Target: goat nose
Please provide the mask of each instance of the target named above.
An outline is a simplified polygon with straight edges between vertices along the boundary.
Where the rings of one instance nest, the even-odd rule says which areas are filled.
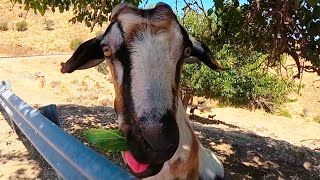
[[[172,147],[175,151],[179,143],[179,132],[177,124],[174,117],[170,114],[166,114],[162,116],[160,120],[148,119],[144,117],[140,118],[138,123],[143,137],[148,144],[152,147],[153,151],[163,152],[165,151],[172,150]]]

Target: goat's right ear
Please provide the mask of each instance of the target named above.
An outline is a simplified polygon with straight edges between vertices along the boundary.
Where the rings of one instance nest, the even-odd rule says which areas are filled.
[[[223,68],[223,67],[215,58],[207,45],[201,42],[190,36],[189,36],[192,43],[192,47],[190,55],[191,56],[195,57],[205,64],[210,68],[214,70],[222,70]],[[188,59],[187,59],[186,63],[192,63],[196,62],[195,59],[190,58]]]
[[[102,35],[97,37],[89,40],[80,45],[76,50],[70,59],[65,63],[61,63],[61,73],[71,73],[76,70],[87,69],[95,66],[103,62],[104,58],[104,54],[102,49],[100,45],[102,39]]]

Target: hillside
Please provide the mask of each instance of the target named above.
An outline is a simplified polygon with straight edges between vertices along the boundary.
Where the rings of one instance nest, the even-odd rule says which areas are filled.
[[[102,28],[97,26],[93,32],[86,26],[80,23],[73,24],[69,21],[73,14],[71,11],[63,13],[57,11],[53,13],[49,11],[43,16],[36,14],[31,10],[28,12],[18,5],[12,5],[9,0],[0,0],[0,22],[7,22],[9,27],[9,31],[0,31],[0,56],[11,55],[21,55],[44,54],[51,54],[56,53],[71,52],[69,47],[71,40],[78,38],[85,40],[96,36],[96,33],[104,32]],[[22,21],[25,20],[28,24],[28,31],[17,31],[16,23]],[[53,21],[53,30],[46,30],[46,21]]]
[[[72,12],[66,12],[62,14],[49,12],[43,16],[24,12],[16,4],[13,8],[9,0],[0,0],[0,14],[6,14],[0,17],[0,22],[8,21],[10,27],[8,31],[0,31],[0,81],[9,79],[14,92],[26,102],[35,107],[43,106],[52,103],[58,106],[59,116],[63,129],[86,144],[85,140],[82,135],[83,129],[95,127],[102,128],[116,128],[115,113],[113,109],[114,90],[110,80],[110,75],[102,75],[95,68],[64,75],[60,73],[60,63],[67,60],[69,56],[53,57],[11,58],[1,58],[1,57],[46,54],[72,53],[69,46],[72,39],[79,38],[85,40],[93,37],[105,28],[96,28],[93,33],[81,23],[73,24],[67,22],[72,16]],[[320,123],[314,122],[314,118],[320,115],[320,81],[316,81],[320,78],[314,73],[305,72],[303,79],[302,97],[295,93],[291,95],[295,102],[288,103],[283,107],[292,117],[286,117],[269,114],[259,110],[254,111],[230,107],[219,108],[213,100],[206,100],[203,106],[191,116],[194,128],[205,146],[217,152],[224,163],[229,179],[320,179]],[[23,137],[19,137],[11,131],[4,114],[0,113],[0,175],[0,179],[54,179],[54,172],[32,148]],[[125,167],[120,155],[97,150],[119,165]],[[25,19],[29,25],[28,31],[18,32],[15,28],[15,23]],[[54,29],[50,31],[46,30],[44,24],[45,20],[54,20]],[[216,115],[214,119],[207,119],[208,115]]]

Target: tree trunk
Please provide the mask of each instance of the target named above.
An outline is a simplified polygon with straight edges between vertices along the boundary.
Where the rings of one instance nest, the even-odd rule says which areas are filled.
[[[297,67],[298,72],[297,75],[294,76],[294,78],[296,78],[300,79],[302,68],[302,67],[301,63],[299,59],[299,55],[294,51],[292,50],[288,50],[288,54],[294,59]]]

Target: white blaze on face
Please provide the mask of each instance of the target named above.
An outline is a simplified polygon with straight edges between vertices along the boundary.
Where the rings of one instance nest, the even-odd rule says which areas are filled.
[[[130,45],[131,57],[132,64],[131,73],[132,96],[134,104],[135,111],[137,114],[138,119],[146,114],[143,113],[152,113],[152,117],[146,117],[149,118],[160,118],[168,109],[172,109],[174,96],[172,89],[176,86],[175,82],[176,66],[182,52],[182,45],[183,39],[180,32],[172,27],[169,32],[159,32],[156,34],[152,33],[148,28],[141,32],[139,32]],[[172,39],[168,39],[168,37],[172,37]]]

